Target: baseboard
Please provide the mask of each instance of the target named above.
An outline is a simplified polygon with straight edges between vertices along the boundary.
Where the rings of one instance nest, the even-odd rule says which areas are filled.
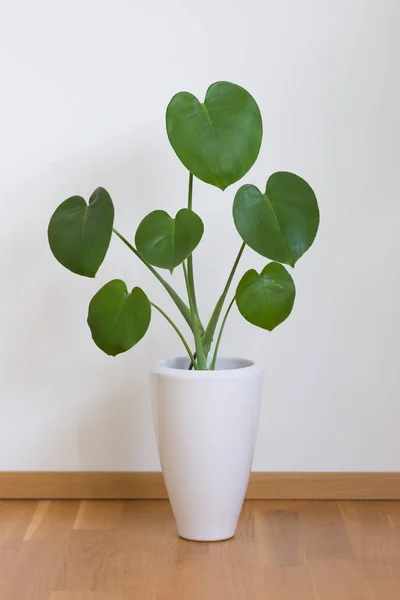
[[[164,499],[168,497],[161,472],[52,472],[0,472],[0,499]],[[335,499],[364,500],[400,500],[400,472],[394,472],[281,472],[252,472],[246,497],[250,499],[307,499],[312,500]]]

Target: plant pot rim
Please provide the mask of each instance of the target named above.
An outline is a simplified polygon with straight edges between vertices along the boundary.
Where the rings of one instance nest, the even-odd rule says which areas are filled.
[[[152,369],[152,373],[176,379],[186,380],[203,379],[220,379],[243,378],[252,377],[261,372],[262,368],[258,364],[251,360],[239,357],[232,357],[222,356],[217,359],[216,369],[212,371],[206,370],[189,370],[189,358],[180,356],[167,359],[159,360]]]

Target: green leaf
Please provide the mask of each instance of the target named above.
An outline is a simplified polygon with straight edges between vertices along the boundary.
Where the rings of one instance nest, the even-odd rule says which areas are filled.
[[[227,82],[216,82],[208,88],[204,103],[200,103],[196,97],[188,92],[180,92],[173,97],[167,108],[166,123],[169,140],[178,157],[187,169],[198,178],[223,190],[243,177],[256,161],[262,141],[262,121],[260,111],[253,97],[243,87]]]
[[[104,188],[99,187],[92,194],[87,205],[85,199],[79,196],[73,196],[64,201],[56,210],[51,218],[48,229],[48,238],[51,249],[55,257],[64,267],[77,274],[89,277],[94,277],[103,261],[108,249],[112,233],[114,217],[114,207],[110,196]]]
[[[141,256],[151,265],[171,270],[183,262],[193,251],[199,243],[203,235],[204,227],[201,218],[191,210],[185,208],[180,210],[174,220],[167,212],[160,210],[153,211],[142,220],[136,232],[135,241],[136,247]]]
[[[236,302],[239,310],[245,319],[254,325],[271,331],[288,317],[292,310],[295,298],[295,286],[292,278],[285,268],[279,263],[271,262],[259,274],[253,269],[246,272],[238,284],[236,295]]]
[[[244,185],[236,193],[233,206],[233,215],[236,227],[243,240],[254,250],[263,256],[289,265],[294,266],[298,259],[309,249],[315,238],[319,224],[319,211],[317,202],[314,192],[307,182],[297,175],[287,172],[277,172],[269,177],[264,195],[253,185]]]
[[[128,350],[136,344],[145,334],[149,326],[151,318],[151,305],[146,295],[141,288],[136,287],[129,293],[125,283],[121,280],[116,279],[111,281],[102,287],[92,299],[89,306],[88,323],[91,330],[93,340],[99,348],[109,355],[115,356]]]

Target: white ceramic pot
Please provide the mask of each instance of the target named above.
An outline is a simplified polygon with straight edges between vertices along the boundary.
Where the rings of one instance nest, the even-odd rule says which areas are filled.
[[[234,535],[249,479],[252,463],[259,418],[262,380],[262,369],[251,361],[238,358],[220,358],[214,371],[189,371],[187,358],[177,358],[158,362],[152,373],[153,410],[156,434],[164,478],[180,536],[187,539],[199,541],[214,541],[228,539]]]

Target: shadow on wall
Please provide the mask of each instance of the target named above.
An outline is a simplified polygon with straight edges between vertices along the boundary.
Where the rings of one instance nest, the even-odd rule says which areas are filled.
[[[132,375],[132,368],[124,380],[105,385],[88,399],[80,416],[77,432],[77,451],[80,470],[88,471],[95,470],[134,470],[136,464],[145,462],[147,453],[156,453],[156,449],[154,435],[150,436],[144,434],[142,426],[144,419],[151,420],[151,405],[149,393],[149,386],[144,382],[138,383]],[[135,355],[135,368],[147,370],[147,362]],[[109,378],[104,377],[103,384]]]

